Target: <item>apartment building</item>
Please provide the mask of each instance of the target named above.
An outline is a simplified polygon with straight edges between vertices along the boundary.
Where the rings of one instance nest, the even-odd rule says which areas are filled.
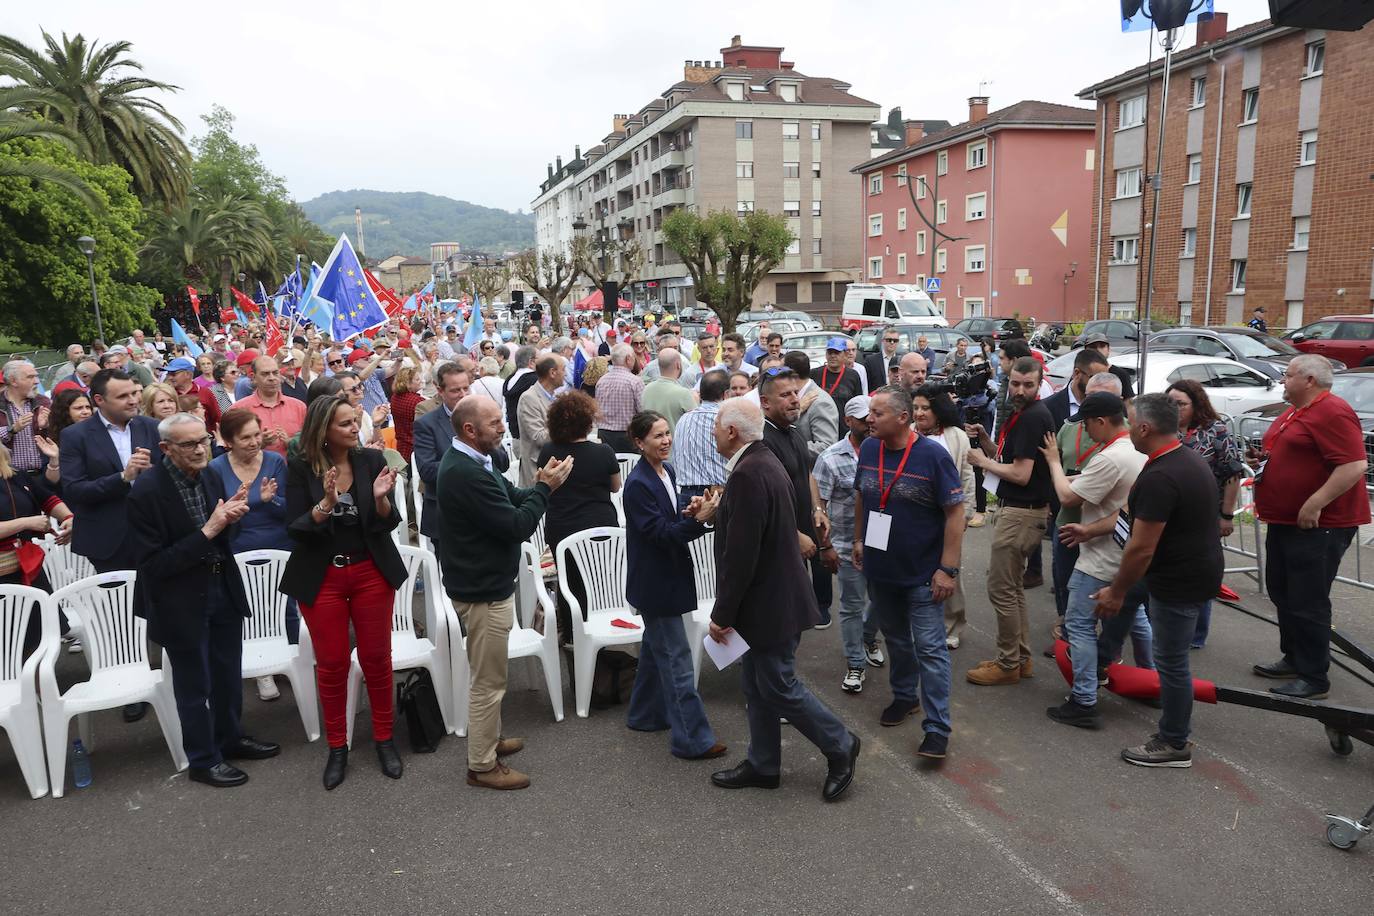
[[[1198,25],[1196,45],[1175,53],[1163,122],[1164,140],[1152,314],[1191,324],[1234,324],[1247,320],[1253,307],[1265,306],[1270,326],[1294,328],[1324,315],[1370,312],[1374,289],[1374,193],[1369,156],[1374,134],[1368,99],[1374,98],[1374,31],[1340,32],[1279,27],[1266,20],[1228,31],[1225,13]],[[1158,61],[1092,85],[1078,94],[1097,103],[1098,148],[1104,167],[1094,192],[1094,316],[1136,317],[1144,302],[1152,195],[1147,178],[1154,170],[1160,128],[1161,67]]]
[[[940,289],[929,294],[951,323],[969,316],[998,315],[1060,320],[1080,314],[1090,305],[1091,288],[1086,269],[1093,248],[1089,231],[1095,169],[1094,112],[1090,109],[1027,100],[989,114],[987,96],[970,97],[967,121],[929,133],[925,122],[905,121],[905,145],[852,168],[860,176],[865,280],[872,282],[926,285],[928,278],[940,278]]]
[[[716,60],[686,60],[682,78],[636,112],[614,115],[611,130],[601,141],[550,172],[533,204],[539,248],[564,251],[578,232],[602,239],[636,241],[645,253],[645,263],[629,290],[636,301],[677,308],[694,303],[691,279],[677,254],[665,243],[661,230],[663,219],[680,207],[736,212],[767,211],[785,216],[795,238],[785,260],[755,291],[755,304],[829,303],[842,300],[845,287],[862,276],[858,180],[849,168],[870,156],[870,127],[880,114],[879,106],[850,93],[851,85],[834,78],[804,75],[782,57],[782,47],[745,45],[737,35]]]

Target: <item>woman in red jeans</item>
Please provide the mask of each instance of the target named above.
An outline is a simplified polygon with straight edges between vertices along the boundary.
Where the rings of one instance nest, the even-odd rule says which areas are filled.
[[[319,397],[309,406],[301,435],[301,456],[289,463],[286,495],[289,532],[296,543],[283,574],[280,591],[297,599],[314,646],[329,753],[322,781],[328,790],[343,782],[347,765],[346,690],[350,659],[349,626],[351,621],[360,663],[368,691],[375,745],[383,774],[398,780],[403,766],[392,739],[393,712],[391,652],[391,619],[395,590],[407,580],[404,564],[390,534],[401,518],[390,501],[396,473],[387,469],[381,450],[359,448],[359,414],[346,400]]]

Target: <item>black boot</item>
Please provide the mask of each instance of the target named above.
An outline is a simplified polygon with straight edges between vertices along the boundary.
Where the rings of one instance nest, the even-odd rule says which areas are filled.
[[[330,748],[323,776],[324,787],[328,790],[332,790],[341,784],[345,778],[348,759],[348,747]]]
[[[388,740],[375,743],[376,750],[382,773],[391,779],[400,779],[403,772],[403,765],[393,740]]]

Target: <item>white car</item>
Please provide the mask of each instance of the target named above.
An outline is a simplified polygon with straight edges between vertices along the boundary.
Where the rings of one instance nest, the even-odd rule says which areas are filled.
[[[1245,411],[1282,401],[1282,387],[1262,373],[1234,361],[1217,357],[1152,351],[1147,358],[1145,384],[1141,385],[1138,377],[1133,385],[1137,394],[1163,392],[1173,382],[1183,379],[1193,379],[1199,382],[1207,393],[1214,410],[1219,414],[1234,416]],[[1112,354],[1109,358],[1110,365],[1122,367],[1135,374],[1139,353]]]

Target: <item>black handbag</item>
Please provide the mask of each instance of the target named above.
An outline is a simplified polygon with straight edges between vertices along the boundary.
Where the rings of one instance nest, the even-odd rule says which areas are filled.
[[[429,670],[422,668],[413,669],[397,689],[396,707],[406,725],[412,753],[434,753],[447,733],[434,685]]]

